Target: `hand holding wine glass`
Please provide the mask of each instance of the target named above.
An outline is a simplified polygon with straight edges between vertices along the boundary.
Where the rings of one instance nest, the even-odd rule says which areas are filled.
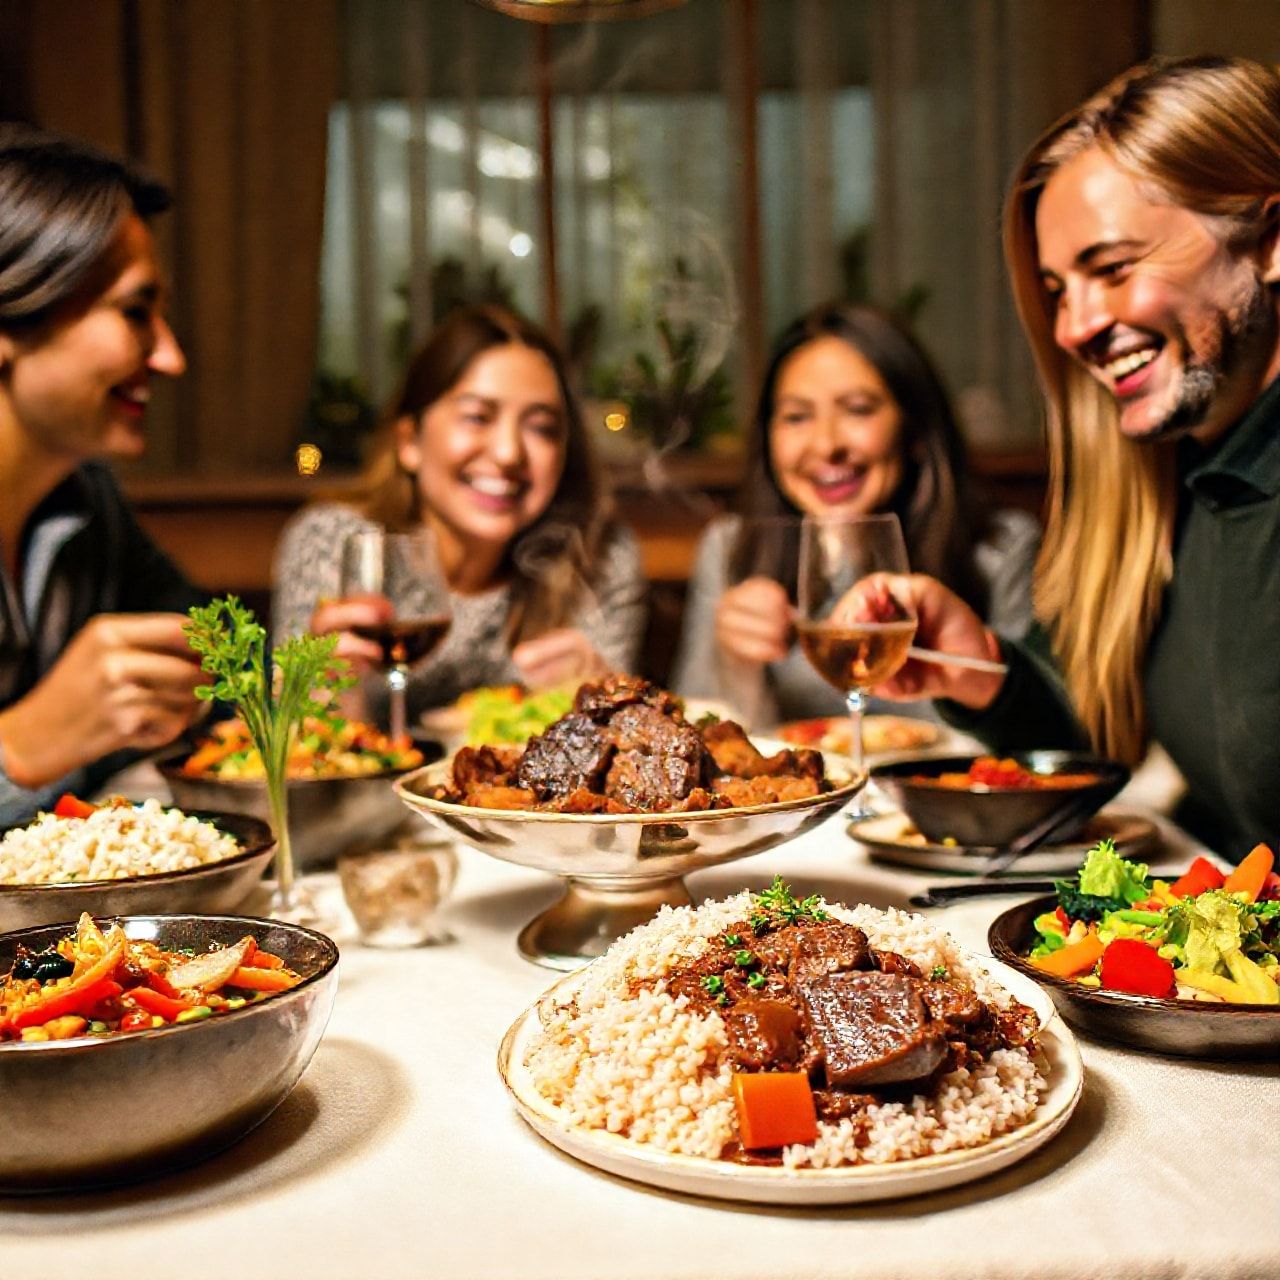
[[[851,752],[856,773],[863,774],[862,715],[867,691],[889,678],[903,665],[916,631],[916,614],[909,597],[900,599],[882,575],[907,573],[907,554],[897,516],[882,514],[842,518],[805,517],[801,530],[797,630],[802,650],[821,675],[845,695],[851,719]]]
[[[359,655],[373,660],[376,666],[386,671],[390,698],[390,735],[399,741],[407,735],[406,689],[410,667],[430,655],[449,633],[452,615],[448,586],[426,531],[395,533],[373,527],[350,534],[343,547],[341,566],[341,601],[331,606],[335,616],[341,605],[347,624],[344,629],[366,644]]]

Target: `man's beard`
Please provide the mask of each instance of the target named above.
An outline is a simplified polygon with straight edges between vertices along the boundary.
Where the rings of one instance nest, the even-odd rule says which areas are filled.
[[[1207,421],[1227,381],[1274,341],[1276,324],[1273,297],[1266,286],[1259,283],[1242,306],[1219,313],[1216,338],[1212,351],[1203,358],[1189,358],[1179,377],[1173,403],[1160,422],[1141,436],[1145,440],[1168,440],[1189,433]]]

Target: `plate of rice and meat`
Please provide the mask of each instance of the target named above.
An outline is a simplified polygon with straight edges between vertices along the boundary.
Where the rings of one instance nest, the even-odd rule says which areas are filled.
[[[854,1203],[925,1193],[983,1177],[1027,1156],[1062,1130],[1080,1098],[1084,1072],[1075,1040],[1038,986],[997,961],[976,958],[916,914],[794,898],[779,877],[770,890],[663,912],[619,941],[598,961],[558,983],[512,1025],[499,1050],[498,1068],[521,1116],[548,1142],[588,1165],[632,1180],[687,1194],[787,1205]]]
[[[496,744],[465,748],[396,782],[396,792],[412,810],[488,855],[566,878],[566,896],[522,931],[518,944],[525,957],[552,967],[573,968],[601,955],[610,943],[665,905],[680,906],[691,901],[680,877],[689,872],[767,850],[810,829],[834,815],[866,782],[846,759],[750,737],[733,721],[689,722],[678,699],[646,681],[630,676],[614,676],[578,688],[572,710],[522,747]]]

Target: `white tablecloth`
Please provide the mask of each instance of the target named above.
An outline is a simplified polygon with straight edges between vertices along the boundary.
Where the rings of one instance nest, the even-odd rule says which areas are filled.
[[[36,1278],[377,1277],[549,1280],[867,1277],[1271,1277],[1280,1276],[1280,1067],[1168,1060],[1081,1040],[1087,1079],[1081,1104],[1063,1133],[1027,1160],[987,1180],[916,1199],[836,1209],[784,1210],[683,1198],[596,1173],[545,1144],[519,1121],[495,1072],[495,1053],[506,1027],[556,977],[519,958],[513,940],[520,926],[557,895],[557,882],[464,849],[458,883],[445,913],[453,943],[394,953],[344,945],[340,989],[328,1032],[299,1086],[273,1116],[238,1146],[190,1171],[110,1192],[0,1202],[0,1264],[7,1276]],[[791,845],[690,878],[695,897],[720,896],[784,873],[800,892],[820,891],[835,900],[899,904],[929,877],[876,866],[847,838],[840,818]],[[992,898],[933,914],[967,944],[983,950],[988,920],[1015,899]]]

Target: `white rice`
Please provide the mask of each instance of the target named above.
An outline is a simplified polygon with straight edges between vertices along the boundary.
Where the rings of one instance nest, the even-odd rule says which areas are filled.
[[[210,824],[173,809],[164,809],[156,799],[149,799],[138,806],[101,807],[86,818],[62,818],[44,812],[29,826],[12,830],[0,840],[0,884],[14,885],[93,881],[172,872],[220,861],[240,853],[238,842]]]
[[[751,914],[751,896],[745,893],[697,908],[663,909],[654,919],[617,942],[569,996],[548,995],[538,1008],[542,1029],[525,1058],[536,1087],[574,1126],[607,1131],[672,1152],[715,1158],[737,1134],[724,1022],[716,1012],[695,1013],[686,997],[672,998],[662,984],[629,994],[630,982],[664,976],[674,965],[704,953],[710,939]],[[817,1141],[784,1149],[782,1162],[789,1167],[885,1163],[982,1144],[1028,1121],[1046,1082],[1027,1048],[999,1050],[977,1069],[958,1069],[945,1076],[930,1096],[871,1106],[860,1121],[820,1122]],[[824,904],[829,914],[863,928],[873,947],[900,952],[927,972],[938,965],[988,1003],[1006,1006],[1013,1000],[946,935],[906,911]]]

